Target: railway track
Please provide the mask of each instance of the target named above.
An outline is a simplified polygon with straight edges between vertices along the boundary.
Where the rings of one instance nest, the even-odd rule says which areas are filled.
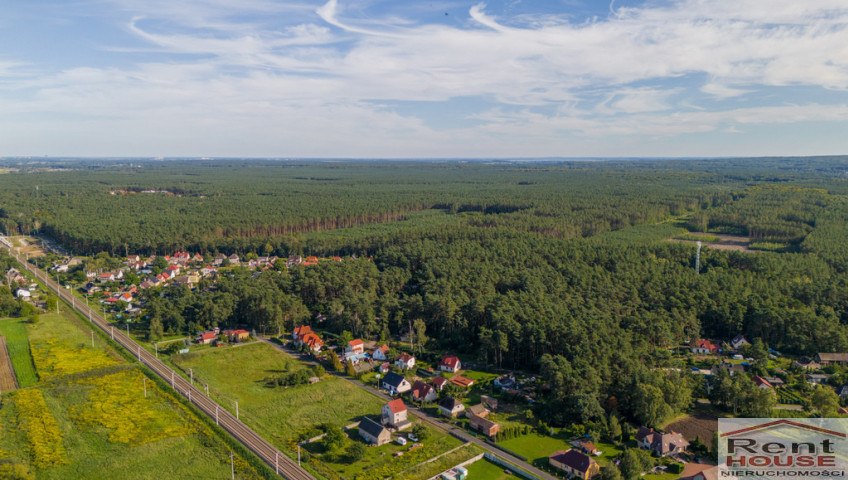
[[[177,392],[185,397],[236,439],[263,460],[282,477],[291,480],[317,480],[316,478],[268,442],[186,379],[181,376],[119,329],[116,329],[91,308],[79,301],[44,272],[28,263],[21,255],[9,248],[10,254],[16,258],[18,262],[76,310],[89,319],[92,324],[98,327],[171,386]]]

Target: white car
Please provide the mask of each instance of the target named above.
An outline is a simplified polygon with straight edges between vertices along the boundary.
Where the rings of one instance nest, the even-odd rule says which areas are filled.
[[[412,442],[417,442],[418,440],[417,436],[412,433],[409,433],[408,436],[409,440],[414,441]]]
[[[401,445],[406,445],[407,441],[406,439],[402,437],[398,437],[396,440],[397,443]]]

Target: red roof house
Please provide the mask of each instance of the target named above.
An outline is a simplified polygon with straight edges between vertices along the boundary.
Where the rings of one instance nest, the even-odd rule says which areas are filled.
[[[440,362],[439,367],[440,370],[455,373],[461,369],[461,363],[457,356],[444,356]]]

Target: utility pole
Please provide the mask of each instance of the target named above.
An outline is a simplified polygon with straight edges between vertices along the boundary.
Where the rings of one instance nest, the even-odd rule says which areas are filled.
[[[154,343],[155,353],[157,360],[158,358],[158,344],[156,343]]]
[[[190,380],[192,386],[193,384],[193,369],[190,368]]]
[[[207,397],[209,396],[209,386],[207,382],[205,385],[205,389]],[[216,408],[217,410],[217,405]]]
[[[140,344],[139,346],[138,344],[137,349],[138,360],[141,361],[140,350]]]
[[[216,403],[215,414],[216,425],[219,425],[218,410],[218,406]]]
[[[301,448],[299,442],[298,444],[298,466],[302,465],[301,464]]]
[[[234,456],[233,452],[230,452],[231,466],[231,477],[233,480],[235,479],[234,472]]]
[[[174,373],[172,370],[171,378],[172,388],[174,388]]]
[[[146,377],[143,377],[144,394],[145,398],[147,397],[146,382]]]
[[[94,333],[92,329],[91,331],[91,338],[92,348],[94,348]]]
[[[236,413],[237,421],[239,418],[239,412],[238,401],[235,402],[236,408]]]
[[[114,340],[114,327],[112,326],[110,326],[110,331],[112,340]],[[89,314],[90,316],[90,312],[89,310]]]
[[[278,474],[279,474],[278,454],[279,453],[275,451],[275,473]]]

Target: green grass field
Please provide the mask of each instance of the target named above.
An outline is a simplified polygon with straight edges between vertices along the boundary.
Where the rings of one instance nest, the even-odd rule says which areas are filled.
[[[469,480],[507,480],[507,479],[511,480],[517,478],[515,475],[505,472],[504,468],[484,459],[481,459],[467,467]]]
[[[14,370],[20,387],[24,388],[35,384],[38,380],[30,351],[29,341],[24,320],[16,319],[0,319],[0,335],[6,336],[6,343]]]
[[[22,324],[32,343],[42,350],[42,365],[49,369],[49,380],[4,396],[0,411],[0,461],[27,466],[36,478],[63,479],[110,479],[118,477],[132,479],[168,478],[230,478],[229,449],[217,436],[168,392],[159,389],[134,366],[126,363],[99,338],[95,336],[95,348],[91,347],[91,333],[80,329],[81,322],[70,313],[44,315],[37,324]],[[58,427],[58,459],[49,466],[35,467],[35,455],[44,447],[37,444],[39,432],[28,432],[26,418],[33,418],[33,413],[23,414],[33,398],[43,398],[42,408],[36,413]],[[242,458],[235,456],[236,478],[253,479],[262,477]],[[147,397],[143,396],[146,382]]]
[[[280,449],[294,453],[296,440],[301,433],[324,423],[329,423],[344,426],[357,422],[364,415],[379,415],[384,402],[345,380],[328,374],[318,384],[269,388],[264,381],[266,377],[305,368],[303,363],[264,343],[259,343],[239,347],[228,347],[172,357],[172,361],[186,371],[192,369],[196,383],[210,386],[210,394],[225,406],[233,406],[238,401],[240,418]],[[312,452],[315,468],[328,470],[343,478],[374,479],[388,477],[460,445],[459,440],[432,429],[423,449],[407,452],[410,445],[403,447],[393,443],[379,447],[367,447],[365,458],[352,464],[320,458],[321,450],[317,445],[306,445],[305,452]],[[357,429],[351,429],[349,433],[350,441],[360,441]],[[392,455],[399,451],[405,452],[400,458]]]
[[[572,447],[565,439],[558,436],[552,437],[535,433],[526,434],[511,439],[500,442],[498,444],[509,450],[519,454],[527,458],[529,462],[541,459],[547,461],[548,456],[554,452],[560,450],[567,450]]]

